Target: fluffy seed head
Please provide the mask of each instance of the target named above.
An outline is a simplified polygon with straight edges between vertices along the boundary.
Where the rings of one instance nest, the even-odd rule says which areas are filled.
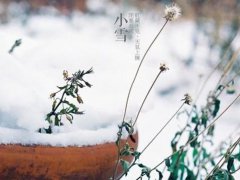
[[[165,11],[165,18],[170,21],[177,19],[181,14],[181,10],[178,5],[177,5],[173,3],[174,4],[169,5],[171,6],[166,6]]]

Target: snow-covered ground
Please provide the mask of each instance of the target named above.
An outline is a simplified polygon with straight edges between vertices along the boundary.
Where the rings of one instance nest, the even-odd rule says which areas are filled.
[[[118,12],[114,15],[108,16],[100,16],[76,14],[71,18],[42,15],[29,17],[28,21],[23,24],[17,18],[0,27],[0,83],[0,143],[20,143],[27,144],[38,143],[63,146],[72,145],[96,144],[101,142],[112,141],[116,138],[117,125],[121,120],[127,93],[134,74],[139,62],[134,59],[135,49],[135,42],[128,39],[126,43],[117,41],[114,32],[114,22]],[[145,61],[133,90],[127,115],[128,119],[135,118],[139,106],[158,71],[160,63],[166,63],[170,70],[162,74],[148,99],[138,120],[138,128],[140,137],[139,150],[143,148],[178,108],[182,104],[181,100],[186,92],[195,95],[200,83],[199,74],[207,75],[212,69],[205,60],[208,55],[208,50],[204,40],[198,50],[197,57],[192,66],[187,68],[182,59],[189,57],[193,46],[192,37],[196,32],[194,22],[188,21],[176,21],[168,24],[150,51]],[[62,133],[51,135],[35,133],[37,129],[46,125],[45,116],[51,107],[50,93],[56,91],[56,86],[63,84],[62,75],[63,70],[68,70],[71,74],[80,69],[85,69],[94,68],[94,74],[87,76],[88,81],[94,86],[90,89],[84,88],[80,93],[84,102],[81,109],[85,111],[85,115],[75,118],[72,126],[66,121],[64,126],[58,130]],[[171,152],[170,141],[176,131],[182,123],[175,119],[145,153],[142,157],[142,162],[150,166],[154,166]],[[217,122],[216,131],[216,143],[226,138],[239,123],[239,101]],[[140,45],[141,56],[164,22],[164,18],[154,22],[149,15],[141,14]],[[209,82],[203,96],[207,94],[209,89],[213,88],[219,77],[217,72]],[[13,54],[7,54],[15,40],[22,38],[22,45],[16,48]],[[224,96],[220,111],[224,109],[235,96]],[[133,169],[125,179],[134,179],[139,172]],[[205,99],[201,98],[199,103],[204,105]]]

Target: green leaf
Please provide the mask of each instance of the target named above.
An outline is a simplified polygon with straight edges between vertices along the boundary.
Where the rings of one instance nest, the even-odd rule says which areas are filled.
[[[137,165],[141,168],[145,168],[148,167],[144,165],[140,163],[140,164]]]
[[[165,160],[165,165],[168,167],[170,167],[171,163],[170,164],[170,159],[168,158],[166,159]]]
[[[68,112],[69,108],[63,108],[65,109],[61,109],[59,113],[61,115],[66,114]]]
[[[57,101],[55,100],[54,99],[52,106],[52,110],[53,112],[56,106]]]
[[[171,162],[169,168],[168,166],[168,171],[172,173],[174,172],[176,164],[178,160],[180,153],[179,151],[177,152],[171,156]]]
[[[70,92],[69,90],[69,94],[74,98],[78,97],[73,93],[72,89]]]
[[[234,87],[234,80],[231,85],[227,86],[226,93],[229,94],[234,94],[236,91]]]
[[[82,83],[78,83],[78,85],[77,83],[78,87],[82,88],[85,87]]]
[[[207,125],[208,117],[206,113],[204,112],[202,112],[201,121],[201,122],[204,126],[206,129]]]
[[[66,118],[72,125],[73,115],[72,114],[66,114]]]
[[[135,131],[134,130],[131,124],[127,122],[124,122],[123,124],[123,128],[124,126],[126,130],[129,134],[131,134]]]
[[[205,159],[209,157],[210,156],[207,152],[206,148],[202,148],[203,154],[202,152],[203,156],[203,159]]]
[[[196,178],[194,175],[193,170],[192,172],[189,168],[185,167],[187,170],[187,176],[185,180],[195,180]]]
[[[210,161],[213,167],[214,166],[216,165],[216,164],[214,160],[215,159],[211,159]]]
[[[47,123],[51,123],[51,114],[50,113],[48,114],[47,115],[45,120],[49,122]]]
[[[171,146],[174,153],[177,149],[176,145],[177,145],[179,137],[181,136],[181,132],[177,131],[179,132],[176,132],[175,136],[174,134],[174,137],[171,142]]]
[[[230,173],[228,177],[229,179],[230,180],[235,180],[233,176],[232,176]]]
[[[219,85],[217,89],[217,90],[221,90],[220,91],[224,89],[224,86],[223,85]]]
[[[128,156],[132,154],[131,148],[127,142],[123,148],[122,148],[120,152],[120,156]]]
[[[194,148],[193,151],[193,159],[198,153],[198,152],[197,148]]]
[[[232,156],[230,156],[228,160],[227,167],[227,169],[230,173],[230,171],[234,166],[234,157]]]
[[[150,175],[151,169],[144,165],[143,164],[144,167],[142,169],[141,176],[148,176],[146,177],[150,178]]]
[[[213,175],[208,178],[208,180],[234,180],[233,176],[226,170],[220,169],[215,171],[214,171]]]
[[[72,108],[69,112],[70,113],[74,113],[78,112],[78,107],[71,103],[67,104]]]
[[[157,174],[158,172],[158,178],[159,176],[158,180],[162,180],[163,176],[162,172],[157,169],[156,170]]]
[[[129,168],[130,165],[128,161],[121,159],[120,162],[123,169],[125,175],[127,175]]]
[[[67,85],[60,87],[61,86],[57,86],[60,90],[64,89],[69,85]]]
[[[214,104],[214,109],[212,113],[213,117],[217,117],[216,116],[220,108],[220,100],[219,99],[215,99]]]
[[[141,154],[140,152],[136,151],[135,150],[132,154],[135,158],[136,160],[139,159],[139,158]]]
[[[198,148],[194,148],[192,153],[194,166],[198,165],[197,164],[197,162],[198,158],[196,157],[201,157],[197,154],[199,153],[197,149]]]
[[[84,114],[84,111],[75,111],[77,112],[73,112],[73,114],[81,115]]]
[[[193,118],[192,116],[192,122],[194,123],[198,123],[198,116],[196,114]]]
[[[227,91],[227,94],[231,94],[230,95],[235,93],[237,91],[234,89],[227,89],[226,93]]]
[[[189,133],[189,138],[188,141],[190,142],[190,141],[192,141],[190,144],[191,147],[194,147],[198,145],[197,138],[195,140],[193,140],[195,138],[195,133],[194,132],[191,132]],[[193,140],[193,141],[192,140]]]
[[[214,130],[215,126],[213,125],[211,126],[210,126],[207,132],[208,135],[213,136],[214,134]]]
[[[60,126],[60,121],[61,121],[58,117],[58,115],[55,115],[55,123],[54,121],[55,126]]]

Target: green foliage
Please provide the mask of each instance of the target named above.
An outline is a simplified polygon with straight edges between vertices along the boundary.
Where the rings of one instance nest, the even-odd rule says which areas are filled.
[[[230,156],[228,160],[227,167],[227,171],[228,169],[229,173],[232,168],[234,172],[235,167],[234,169],[234,157],[232,156]]]
[[[84,80],[84,76],[93,72],[93,71],[94,70],[90,69],[89,70],[85,72],[80,70],[70,76],[69,76],[67,71],[63,71],[63,77],[65,81],[66,84],[63,86],[57,86],[58,90],[58,91],[51,94],[50,96],[53,100],[51,111],[46,115],[46,119],[45,119],[49,124],[49,125],[48,129],[43,128],[39,128],[39,132],[43,132],[42,129],[47,133],[52,133],[52,126],[61,126],[63,125],[62,118],[64,117],[71,123],[73,122],[74,116],[75,115],[81,115],[85,112],[79,110],[79,107],[72,102],[69,101],[70,98],[75,99],[78,104],[82,104],[84,102],[83,101],[79,94],[79,88],[84,88],[85,86],[89,87],[93,86],[91,84]],[[59,98],[57,95],[60,94]]]
[[[171,141],[171,146],[173,154],[152,169],[148,168],[148,166],[135,162],[142,155],[141,152],[129,167],[129,169],[137,164],[141,171],[140,180],[144,175],[149,179],[152,171],[154,170],[158,173],[159,179],[163,178],[163,171],[159,171],[157,168],[165,162],[165,166],[170,175],[167,179],[172,180],[189,180],[204,179],[209,176],[207,179],[216,180],[233,180],[233,173],[240,169],[240,167],[236,169],[236,162],[240,162],[240,149],[238,154],[233,154],[233,151],[226,151],[226,146],[217,152],[211,153],[208,147],[213,145],[214,141],[215,123],[228,108],[227,108],[218,116],[221,104],[220,94],[226,89],[227,94],[234,94],[235,90],[233,87],[234,81],[225,84],[226,79],[231,76],[232,64],[221,63],[227,61],[231,61],[234,54],[234,49],[231,43],[239,30],[239,18],[235,17],[232,21],[230,19],[224,26],[228,27],[228,33],[222,37],[220,33],[223,29],[216,29],[214,22],[212,28],[209,28],[209,21],[200,22],[204,19],[200,19],[197,23],[198,29],[203,30],[203,33],[209,35],[209,46],[210,54],[216,50],[221,57],[219,58],[220,62],[212,72],[210,73],[200,90],[194,102],[196,103],[203,89],[215,70],[223,69],[223,72],[214,89],[210,90],[207,98],[206,99],[206,104],[199,107],[195,104],[192,107],[190,111],[185,110],[187,117],[182,129],[178,130],[174,135]],[[120,127],[118,134],[118,139],[116,143],[119,147],[119,137],[121,137],[123,127],[131,135],[133,131],[131,124],[123,124]],[[129,90],[129,97],[133,85],[137,76],[140,67],[142,63],[142,60]],[[184,100],[186,104],[190,104],[191,100],[190,96],[185,96]],[[222,164],[218,163],[219,159],[225,159]],[[189,58],[193,61],[194,54]],[[239,73],[239,67],[237,67],[237,73]],[[231,148],[232,144],[226,144]],[[125,115],[124,113],[123,122],[125,121]],[[152,45],[157,37],[156,36],[151,45]],[[216,27],[220,24],[216,23]],[[220,69],[222,65],[224,68]],[[128,152],[127,155],[132,154]],[[128,103],[128,97],[127,99],[127,105]],[[151,46],[146,52],[147,53]]]
[[[212,116],[215,117],[216,117],[217,114],[220,108],[220,100],[219,99],[215,99],[214,102],[214,109],[212,113]]]
[[[146,176],[149,180],[150,178],[151,169],[143,164],[137,164],[141,169],[141,177],[142,177]]]
[[[129,168],[130,165],[128,161],[121,159],[120,162],[123,169],[125,175],[127,175]]]
[[[158,180],[162,180],[163,178],[163,176],[162,172],[157,169],[156,170],[157,174],[158,172]]]
[[[234,178],[231,174],[231,172],[230,174],[227,170],[221,169],[216,170],[210,177],[209,176],[207,180],[234,180]]]

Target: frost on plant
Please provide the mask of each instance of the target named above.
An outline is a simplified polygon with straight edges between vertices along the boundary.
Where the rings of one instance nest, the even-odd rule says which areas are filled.
[[[52,132],[52,127],[57,126],[62,126],[63,124],[62,120],[64,118],[71,123],[72,123],[74,116],[75,115],[79,115],[83,114],[83,111],[80,111],[78,106],[72,102],[68,100],[72,97],[71,101],[75,99],[78,104],[82,104],[84,102],[79,94],[79,89],[86,87],[86,86],[90,88],[92,85],[84,79],[84,76],[93,72],[92,68],[87,71],[82,70],[80,70],[69,76],[68,71],[64,70],[63,73],[63,78],[66,84],[63,86],[58,86],[59,90],[50,94],[50,98],[53,100],[52,107],[51,111],[46,115],[46,121],[48,121],[49,125],[48,129],[42,128],[38,129],[40,133],[47,133],[51,134]]]

